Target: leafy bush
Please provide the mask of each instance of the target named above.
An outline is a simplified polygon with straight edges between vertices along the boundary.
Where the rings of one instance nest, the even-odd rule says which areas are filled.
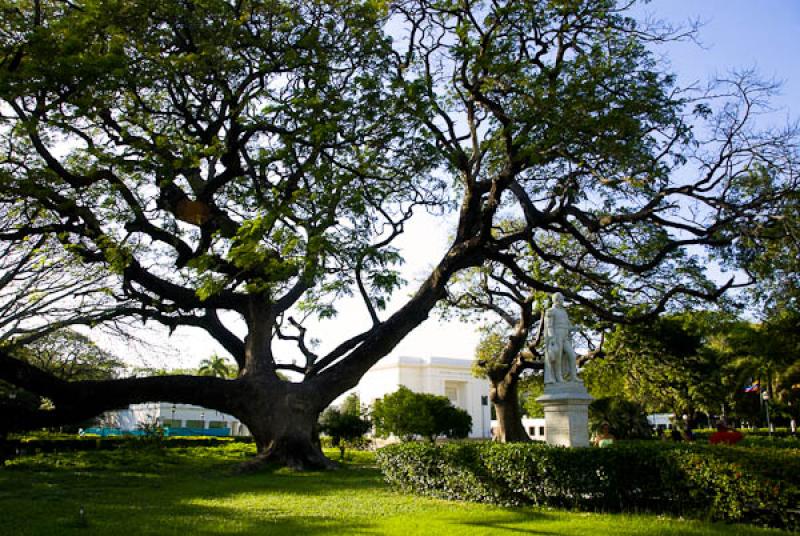
[[[800,437],[786,436],[773,436],[753,435],[745,433],[745,437],[739,446],[754,447],[779,448],[789,448],[800,449]]]
[[[165,428],[157,421],[143,421],[138,423],[137,429],[144,433],[138,438],[142,442],[159,448],[162,446],[165,435]]]
[[[800,500],[800,453],[785,449],[748,449],[704,445],[651,442],[622,442],[605,449],[569,449],[539,444],[462,443],[441,444],[402,444],[385,447],[378,452],[377,458],[388,483],[403,491],[444,498],[503,504],[531,504],[564,507],[595,511],[651,511],[730,521],[746,521],[799,529],[800,523],[786,510]]]
[[[402,385],[397,391],[375,402],[372,413],[376,434],[380,437],[394,435],[408,441],[415,436],[421,436],[433,441],[438,437],[463,438],[467,436],[472,426],[472,420],[467,412],[456,407],[445,397],[422,393],[416,393]]]

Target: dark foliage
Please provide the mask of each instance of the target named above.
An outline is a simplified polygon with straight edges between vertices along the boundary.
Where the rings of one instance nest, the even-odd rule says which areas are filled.
[[[590,428],[596,431],[603,422],[608,422],[610,431],[616,439],[646,439],[652,436],[653,430],[649,423],[642,407],[636,403],[619,397],[608,397],[594,400],[589,407]]]

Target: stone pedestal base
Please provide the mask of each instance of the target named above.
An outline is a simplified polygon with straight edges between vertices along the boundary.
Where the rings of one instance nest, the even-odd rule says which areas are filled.
[[[548,444],[553,445],[572,447],[589,447],[588,407],[593,399],[586,390],[582,382],[578,381],[550,384],[545,385],[544,394],[536,399],[543,406],[545,415],[545,439]]]

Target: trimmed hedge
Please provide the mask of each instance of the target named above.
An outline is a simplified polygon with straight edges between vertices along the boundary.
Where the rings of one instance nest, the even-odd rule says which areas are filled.
[[[379,450],[377,460],[389,484],[402,491],[443,498],[509,505],[532,504],[596,511],[648,511],[717,520],[742,521],[786,528],[800,528],[800,521],[794,511],[800,500],[800,452],[786,449],[761,449],[645,441],[641,442],[619,442],[608,449],[566,449],[538,443],[505,444],[487,443],[453,443],[438,445],[410,443],[392,445]]]
[[[121,447],[151,444],[150,438],[138,437],[84,437],[78,438],[72,437],[8,439],[0,442],[0,449],[6,453],[6,457],[10,457],[20,454],[98,450],[109,450]],[[158,445],[169,448],[174,447],[217,446],[235,442],[250,443],[254,440],[250,437],[230,437],[197,436],[193,437],[166,437],[158,440]]]
[[[776,428],[771,432],[766,428],[759,428],[755,429],[745,428],[735,428],[749,438],[780,439],[792,440],[800,442],[800,435],[791,433],[790,429],[786,428]],[[704,428],[700,429],[694,429],[693,433],[698,440],[707,440],[711,435],[717,431],[715,428]]]
[[[757,447],[780,448],[789,448],[800,449],[800,438],[789,436],[783,437],[752,435],[746,434],[742,442],[737,446]]]

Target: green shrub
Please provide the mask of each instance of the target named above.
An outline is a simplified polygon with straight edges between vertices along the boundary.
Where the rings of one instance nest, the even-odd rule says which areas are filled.
[[[501,504],[513,504],[517,502],[505,488],[494,483],[478,459],[482,451],[476,447],[477,443],[457,442],[447,443],[438,447],[433,443],[410,442],[389,446],[378,450],[376,458],[388,483],[394,487],[403,491],[442,498]]]
[[[800,453],[785,449],[749,449],[691,444],[651,442],[620,442],[607,449],[568,449],[538,444],[452,443],[440,445],[416,443],[392,445],[379,450],[377,459],[389,484],[403,491],[444,498],[503,504],[531,504],[597,511],[649,511],[729,521],[745,521],[791,528],[800,528],[788,509],[800,501]]]
[[[353,446],[363,443],[364,435],[368,432],[371,427],[371,423],[356,413],[350,412],[351,413],[341,411],[337,408],[330,407],[326,409],[319,418],[319,430],[330,437],[332,446],[339,448],[340,452],[340,458],[343,460],[345,456],[345,450],[347,446]]]
[[[796,434],[792,434],[790,429],[785,427],[777,427],[771,431],[767,428],[738,428],[739,431],[748,436],[755,437],[763,437],[795,439],[800,440],[800,435]],[[700,428],[694,430],[694,433],[698,434],[702,437],[707,437],[716,432],[716,428]]]
[[[752,435],[746,433],[745,437],[741,443],[739,443],[740,446],[755,447],[782,448],[789,448],[800,449],[800,438],[791,436],[774,436]]]
[[[387,395],[382,399],[375,401],[371,416],[375,426],[375,432],[378,437],[396,436],[405,441],[411,440],[416,436],[427,438],[432,442],[438,437],[444,436],[450,438],[466,438],[472,426],[472,419],[466,411],[455,407],[446,397],[423,393],[416,393],[401,385],[396,392]]]

